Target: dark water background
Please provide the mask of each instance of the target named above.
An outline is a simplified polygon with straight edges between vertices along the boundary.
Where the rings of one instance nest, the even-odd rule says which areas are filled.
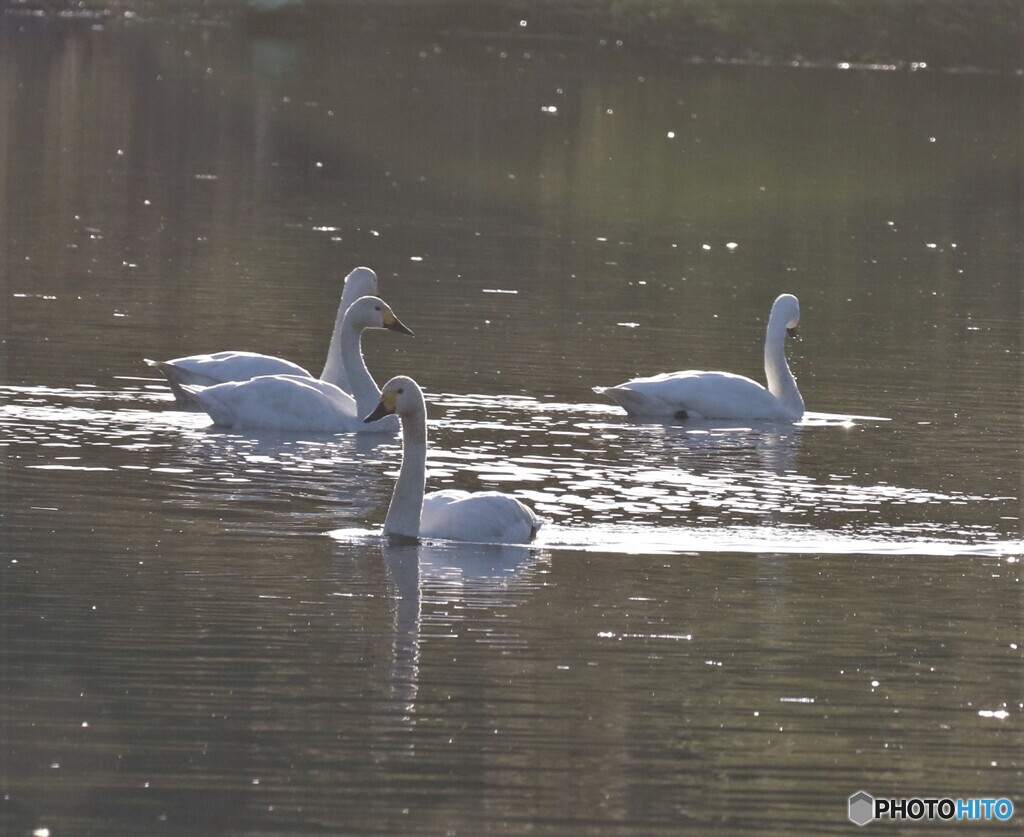
[[[850,793],[1010,797],[1023,806],[1021,522],[1022,348],[1020,75],[696,64],[664,52],[641,53],[555,41],[340,30],[303,36],[181,21],[41,18],[0,16],[0,779],[3,834],[591,834],[840,831]],[[365,353],[377,380],[410,373],[427,389],[431,420],[430,486],[498,487],[529,500],[550,521],[535,549],[434,545],[392,548],[377,541],[399,456],[395,438],[257,436],[211,430],[205,417],[179,413],[140,359],[230,348],[260,349],[320,369],[344,274],[360,263],[378,270],[382,294],[418,336],[367,335]],[[719,368],[761,378],[761,339],[771,299],[784,290],[800,296],[802,340],[789,353],[811,416],[799,427],[631,424],[589,387],[676,368]]]

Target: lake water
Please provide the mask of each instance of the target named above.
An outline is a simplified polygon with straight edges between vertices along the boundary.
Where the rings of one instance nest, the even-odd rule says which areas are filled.
[[[1011,798],[1024,817],[1024,594],[1022,590],[1022,320],[1020,75],[695,64],[672,56],[525,39],[431,38],[360,29],[310,37],[254,35],[236,26],[0,15],[0,790],[3,835],[628,834],[841,832],[849,795]],[[390,546],[377,539],[399,461],[398,438],[238,433],[213,429],[204,414],[181,413],[141,360],[238,347],[282,355],[319,372],[345,273],[361,263],[377,269],[383,295],[417,337],[370,332],[363,345],[376,380],[409,373],[427,390],[430,421],[429,487],[500,488],[530,502],[548,521],[533,547]],[[810,413],[799,426],[633,423],[589,388],[677,368],[726,369],[759,378],[767,309],[783,290],[801,298],[801,338],[788,353]]]

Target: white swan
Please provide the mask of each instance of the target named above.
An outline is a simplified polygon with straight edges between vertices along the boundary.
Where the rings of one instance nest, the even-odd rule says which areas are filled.
[[[799,420],[805,411],[804,402],[786,359],[784,343],[786,335],[795,336],[800,317],[799,302],[793,294],[782,294],[774,302],[766,330],[764,359],[768,389],[750,378],[725,372],[689,370],[635,379],[613,387],[593,387],[595,392],[605,395],[622,406],[631,417],[666,419],[710,419]]]
[[[385,520],[383,534],[390,538],[431,538],[478,542],[507,543],[526,543],[534,538],[543,521],[528,507],[510,495],[494,492],[470,492],[448,489],[425,494],[426,456],[426,408],[423,393],[415,381],[405,376],[397,376],[385,384],[377,407],[364,420],[371,423],[396,413],[401,419],[403,456],[399,474]]]
[[[144,360],[148,365],[161,371],[167,379],[178,406],[194,408],[194,399],[180,389],[182,385],[210,386],[229,381],[243,381],[266,375],[296,375],[308,378],[313,377],[305,368],[283,358],[245,351],[223,351],[215,353],[187,356],[165,361]],[[349,382],[341,359],[340,338],[344,314],[358,298],[378,295],[378,283],[376,273],[368,267],[356,267],[346,277],[325,364],[319,379],[350,392]]]
[[[395,432],[398,428],[398,420],[368,428],[360,418],[375,407],[380,391],[368,370],[361,352],[361,333],[368,328],[384,328],[412,335],[412,331],[403,324],[384,301],[368,295],[354,302],[344,316],[339,339],[340,352],[352,389],[351,395],[330,382],[296,375],[260,376],[247,381],[222,383],[209,387],[186,385],[181,387],[186,396],[193,399],[219,426],[251,430],[302,431],[330,433],[347,432]]]

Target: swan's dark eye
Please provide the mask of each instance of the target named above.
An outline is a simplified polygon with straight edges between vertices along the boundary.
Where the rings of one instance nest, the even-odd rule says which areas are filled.
[[[375,310],[379,312],[380,311],[382,310],[380,306],[375,306]]]
[[[405,389],[399,388],[397,391],[398,394],[403,394],[404,390]]]

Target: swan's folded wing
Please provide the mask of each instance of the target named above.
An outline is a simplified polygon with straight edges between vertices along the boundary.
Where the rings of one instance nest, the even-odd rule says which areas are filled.
[[[660,398],[656,391],[647,391],[643,388],[634,387],[628,382],[621,385],[610,387],[593,387],[594,391],[605,396],[623,408],[628,415],[636,417],[651,417],[670,418],[675,417],[676,409],[669,403]]]
[[[512,496],[498,492],[467,492],[449,489],[431,493],[424,497],[421,515],[421,536],[480,542],[511,543],[524,543],[532,540],[543,521],[529,508]]]
[[[200,383],[200,380],[189,380],[184,376],[194,376],[213,382],[242,381],[265,375],[298,375],[304,377],[312,377],[307,370],[292,362],[282,358],[252,352],[234,351],[223,351],[210,354],[199,354],[150,364],[155,365],[167,375],[169,369],[178,376],[177,380],[181,383]]]
[[[735,377],[725,373],[710,373],[699,370],[689,370],[633,379],[617,386],[605,388],[594,387],[595,392],[602,394],[619,404],[630,416],[657,418],[684,418],[698,414],[697,406],[700,402],[703,388],[701,382],[705,375]]]
[[[242,382],[230,382],[207,388],[184,387],[218,425],[240,429],[255,429],[288,431],[301,430],[317,432],[346,432],[359,429],[355,401],[346,393],[322,381],[296,376],[263,376]]]
[[[635,379],[615,387],[608,388],[602,393],[618,403],[632,416],[657,418],[726,419],[788,419],[792,417],[776,398],[757,382],[749,378],[731,373],[714,371],[690,370]]]

